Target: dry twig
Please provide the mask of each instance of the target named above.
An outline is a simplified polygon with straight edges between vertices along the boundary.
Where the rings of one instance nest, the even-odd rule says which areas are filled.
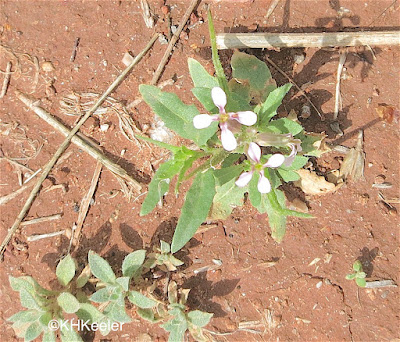
[[[337,120],[338,115],[339,111],[339,107],[341,107],[342,102],[341,98],[340,89],[340,84],[341,76],[344,64],[347,56],[347,52],[345,51],[341,51],[339,57],[339,62],[337,72],[336,84],[335,99],[335,106],[334,110],[333,119],[334,121]]]
[[[6,247],[30,208],[34,200],[40,189],[43,182],[47,177],[53,167],[56,163],[58,159],[63,153],[69,145],[72,139],[84,123],[102,104],[105,100],[118,86],[125,78],[133,68],[141,59],[154,43],[160,34],[156,33],[151,39],[143,51],[138,54],[134,60],[114,81],[88,112],[84,115],[70,132],[64,141],[59,147],[49,162],[45,166],[42,173],[30,194],[24,206],[18,215],[14,223],[8,232],[0,247],[0,258],[3,254]]]
[[[153,76],[153,78],[151,82],[152,85],[156,85],[167,62],[173,49],[175,44],[178,40],[181,33],[192,12],[198,4],[199,0],[192,0],[181,21],[176,31],[173,35],[165,52]]]
[[[101,171],[102,167],[102,163],[98,161],[92,178],[91,184],[87,193],[81,202],[76,228],[73,240],[73,245],[75,245],[76,246],[79,241],[80,233],[83,226],[83,223],[86,217],[87,213],[89,209],[90,203],[94,193],[97,186]]]
[[[273,12],[277,6],[280,0],[273,0],[270,5],[266,15],[265,18],[267,21],[268,19]]]
[[[5,71],[4,78],[2,88],[0,94],[0,98],[3,98],[6,94],[10,80],[11,74],[12,63],[9,61],[7,64],[6,69],[6,73]]]
[[[56,220],[60,219],[62,216],[63,215],[59,213],[59,214],[50,215],[50,216],[41,217],[33,219],[26,221],[21,222],[20,226],[25,226],[40,223]]]

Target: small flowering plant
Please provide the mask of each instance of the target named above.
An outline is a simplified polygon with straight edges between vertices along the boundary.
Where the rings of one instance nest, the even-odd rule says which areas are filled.
[[[231,58],[232,78],[228,81],[218,56],[212,19],[210,13],[208,14],[213,63],[215,68],[215,76],[210,75],[197,60],[189,58],[188,62],[189,70],[194,86],[192,93],[204,108],[199,111],[195,105],[186,105],[175,94],[164,92],[155,86],[141,85],[140,90],[144,100],[163,121],[167,127],[183,138],[190,140],[198,147],[174,146],[144,137],[139,137],[171,151],[171,158],[159,167],[149,186],[147,196],[142,204],[141,215],[149,214],[169,190],[171,182],[176,175],[175,192],[178,194],[181,183],[194,177],[191,187],[187,193],[172,241],[171,252],[175,253],[191,239],[200,225],[207,220],[226,219],[235,207],[243,205],[246,192],[251,204],[261,213],[267,213],[272,236],[277,241],[282,241],[286,227],[287,216],[310,217],[310,215],[286,209],[284,193],[278,188],[284,183],[295,181],[300,179],[296,171],[306,164],[309,156],[317,156],[322,153],[317,150],[323,136],[307,134],[295,117],[276,118],[277,110],[285,96],[291,87],[290,83],[277,87],[266,64],[254,56],[236,50]]]

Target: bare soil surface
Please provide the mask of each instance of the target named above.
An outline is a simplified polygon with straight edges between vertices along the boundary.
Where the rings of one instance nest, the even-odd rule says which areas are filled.
[[[398,285],[399,265],[399,240],[397,203],[392,210],[380,200],[379,191],[387,199],[399,198],[399,125],[379,120],[375,109],[381,102],[399,108],[400,49],[393,47],[349,48],[341,90],[343,106],[338,118],[345,135],[338,137],[330,127],[334,105],[338,51],[334,49],[282,49],[278,51],[246,50],[264,61],[267,55],[303,89],[326,118],[323,122],[312,108],[310,118],[299,118],[309,132],[326,132],[329,141],[351,147],[355,146],[357,131],[364,129],[365,179],[344,185],[335,192],[322,196],[305,198],[309,211],[315,218],[309,220],[290,218],[283,243],[278,244],[271,239],[267,216],[258,214],[247,202],[242,208],[236,208],[229,220],[217,222],[214,228],[196,235],[178,255],[185,263],[173,277],[181,286],[191,289],[189,301],[191,307],[215,314],[207,329],[220,334],[212,336],[219,341],[393,341],[399,339],[399,288],[358,289],[354,282],[345,279],[356,259],[362,262],[369,280],[391,279]],[[1,55],[0,68],[4,71],[8,61],[19,57],[22,69],[12,75],[8,93],[0,102],[1,156],[11,158],[35,171],[44,166],[63,140],[63,136],[25,107],[14,95],[16,88],[41,100],[41,105],[71,128],[78,117],[63,115],[58,101],[71,92],[103,93],[124,67],[121,60],[127,50],[138,55],[155,31],[169,33],[161,8],[163,1],[148,1],[157,19],[154,29],[145,27],[139,1],[3,1],[1,7],[0,19]],[[136,249],[149,248],[162,239],[170,242],[184,198],[184,192],[177,199],[173,193],[166,196],[162,207],[142,218],[138,215],[147,186],[160,162],[169,158],[165,150],[127,140],[120,131],[117,116],[109,112],[90,119],[81,131],[102,146],[107,155],[127,170],[143,187],[141,194],[134,194],[130,203],[124,198],[117,179],[103,167],[94,199],[83,226],[81,242],[73,254],[83,269],[89,249],[101,253],[117,271],[125,255]],[[68,157],[56,165],[30,210],[27,219],[63,213],[60,220],[26,226],[20,229],[7,249],[1,268],[0,336],[2,341],[18,340],[7,318],[21,309],[18,294],[9,287],[8,276],[30,275],[50,289],[55,280],[55,267],[68,248],[69,238],[62,236],[27,243],[27,236],[71,228],[78,217],[79,206],[90,185],[96,162],[82,150],[72,144],[65,153]],[[217,32],[292,32],[395,29],[399,27],[399,4],[391,1],[305,1],[281,0],[269,19],[264,18],[271,1],[212,1],[212,8]],[[164,89],[178,94],[185,102],[200,105],[190,93],[192,86],[187,66],[187,57],[194,57],[213,73],[206,18],[206,5],[202,1],[177,45],[160,81],[174,79],[175,83]],[[112,96],[126,105],[139,97],[138,85],[149,82],[167,46],[157,43]],[[162,329],[145,323],[130,309],[134,321],[105,339],[98,334],[84,337],[89,341],[167,340],[167,335]],[[30,188],[1,207],[0,238],[4,238],[26,200]],[[19,189],[17,169],[3,158],[0,162],[1,179],[0,196],[6,195]],[[154,114],[144,102],[129,112],[140,130],[145,133],[154,121]],[[300,113],[306,99],[293,86],[278,114],[284,116],[292,109]],[[318,159],[315,164],[320,175],[339,168],[342,154],[331,152]],[[171,9],[172,24],[177,25],[190,2],[166,1]],[[49,72],[40,68],[38,76],[33,57],[41,64],[49,60],[55,68]],[[229,61],[232,51],[222,51],[220,55],[229,73]],[[280,86],[288,81],[270,65],[274,77]],[[379,179],[392,185],[381,190],[371,186]],[[74,61],[70,58],[77,38],[79,43]],[[209,271],[198,273],[193,271],[209,265]],[[299,193],[288,185],[289,197]],[[297,65],[298,55],[305,55],[305,60]],[[212,259],[220,260],[222,264],[217,267]],[[175,137],[171,143],[185,143]]]

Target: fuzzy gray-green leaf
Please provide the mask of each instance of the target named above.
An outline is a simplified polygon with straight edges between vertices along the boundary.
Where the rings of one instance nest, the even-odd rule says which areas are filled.
[[[127,255],[124,260],[122,264],[122,269],[123,275],[128,277],[132,277],[135,272],[142,266],[145,259],[146,250],[137,250]]]
[[[67,286],[68,284],[73,278],[75,274],[75,263],[70,254],[68,254],[65,258],[61,260],[57,266],[56,271],[56,275],[58,279],[58,280],[63,286]]]
[[[111,267],[107,261],[101,257],[96,253],[92,251],[89,251],[88,258],[91,271],[93,275],[102,281],[106,283],[111,284],[115,283],[116,277]]]
[[[80,304],[78,300],[71,294],[67,292],[62,292],[57,298],[57,302],[63,310],[67,313],[74,313],[78,311],[80,306]]]

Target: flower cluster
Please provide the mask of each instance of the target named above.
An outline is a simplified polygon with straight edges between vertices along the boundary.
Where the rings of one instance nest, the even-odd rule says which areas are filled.
[[[238,187],[244,187],[250,182],[255,172],[258,172],[260,176],[258,182],[258,189],[260,193],[267,193],[271,191],[271,184],[264,174],[264,168],[277,168],[282,165],[289,166],[292,164],[297,152],[301,152],[301,140],[293,138],[292,134],[257,133],[257,138],[258,146],[255,142],[250,142],[247,152],[247,156],[251,163],[251,171],[243,172],[235,182]],[[194,117],[193,122],[195,128],[200,129],[205,128],[210,126],[212,122],[218,121],[221,132],[221,142],[224,149],[228,151],[232,151],[236,149],[238,145],[234,133],[240,131],[237,125],[253,126],[257,121],[257,114],[252,111],[226,112],[225,107],[227,103],[227,97],[224,91],[219,87],[214,87],[211,91],[211,96],[214,103],[219,110],[219,114],[210,115],[208,114],[201,114]],[[264,146],[287,147],[291,149],[291,153],[286,157],[279,153],[273,154],[266,163],[261,164],[261,149],[259,145]]]

